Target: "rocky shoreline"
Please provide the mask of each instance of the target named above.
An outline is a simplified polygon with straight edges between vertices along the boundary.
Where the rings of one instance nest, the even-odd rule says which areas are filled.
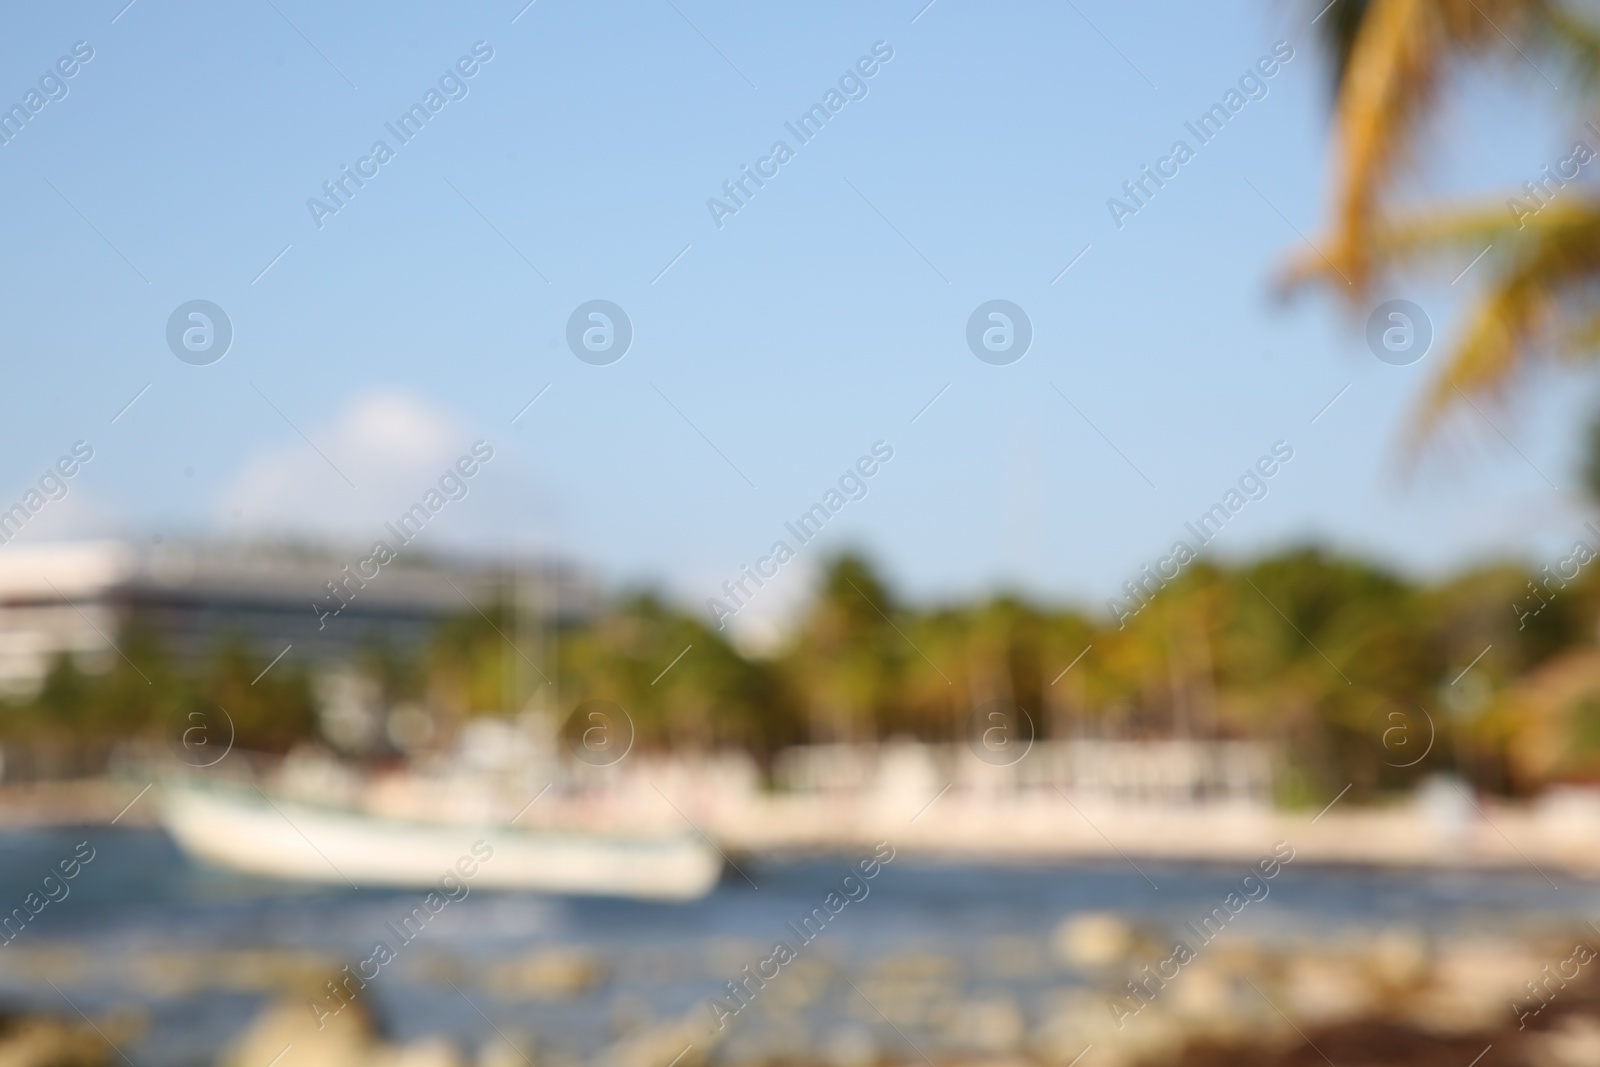
[[[336,1017],[319,1017],[306,1006],[329,962],[305,951],[160,952],[139,963],[140,974],[173,996],[220,985],[259,993],[262,1007],[214,1060],[218,1067],[263,1067],[292,1046],[295,1067],[499,1067],[525,1062],[556,1067],[703,1067],[883,1067],[929,1062],[938,1067],[1314,1067],[1469,1067],[1492,1046],[1494,1067],[1590,1067],[1600,1061],[1600,967],[1590,966],[1600,940],[1592,926],[1517,935],[1465,930],[1443,937],[1404,928],[1345,933],[1337,938],[1257,938],[1230,929],[1209,943],[1190,938],[1191,959],[1176,971],[1151,962],[1170,958],[1172,932],[1137,927],[1108,912],[1067,918],[1049,937],[1050,966],[1079,980],[1060,984],[1039,1008],[959,991],[957,960],[926,955],[887,960],[850,976],[827,958],[812,959],[721,1032],[707,1025],[698,1004],[676,1018],[628,1019],[613,1005],[610,1038],[596,1056],[582,1056],[505,1021],[509,1003],[527,999],[559,1004],[606,991],[606,963],[580,947],[479,968],[435,956],[421,977],[443,997],[461,997],[485,1018],[502,1017],[471,1045],[441,1034],[399,1041],[360,1000]],[[80,1019],[65,1011],[48,1017],[12,1018],[0,1027],[0,1063],[9,1067],[88,1067],[121,1061],[112,1045],[138,1036],[141,1021],[126,1012]],[[790,1013],[803,1004],[855,991],[850,1021],[835,1033],[794,1034]],[[33,948],[28,969],[64,977],[74,964],[54,949]],[[871,1032],[881,1041],[844,1040]]]

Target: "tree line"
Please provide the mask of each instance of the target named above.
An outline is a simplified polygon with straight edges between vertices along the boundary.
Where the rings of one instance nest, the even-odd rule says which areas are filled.
[[[625,710],[644,749],[743,748],[765,765],[779,749],[799,743],[962,739],[972,727],[974,712],[1001,700],[1021,710],[1041,739],[1256,739],[1274,746],[1282,802],[1309,803],[1354,782],[1357,797],[1404,789],[1426,774],[1449,770],[1490,791],[1526,795],[1552,780],[1583,781],[1600,774],[1600,697],[1581,692],[1540,702],[1538,680],[1592,649],[1600,586],[1590,568],[1552,594],[1548,576],[1510,563],[1480,567],[1437,582],[1414,581],[1367,561],[1302,547],[1238,564],[1198,560],[1120,626],[1112,618],[1006,591],[970,602],[917,604],[903,598],[862,554],[842,554],[826,563],[812,596],[781,645],[758,655],[743,650],[702,616],[650,591],[621,592],[591,617],[542,633],[518,617],[510,599],[447,619],[421,651],[370,647],[352,667],[369,681],[379,715],[403,706],[426,723],[422,748],[445,746],[472,717],[542,711],[582,732],[571,712],[586,701],[607,700]],[[280,754],[299,744],[324,744],[315,668],[290,659],[259,680],[259,655],[224,635],[204,664],[178,666],[154,630],[133,617],[118,638],[124,654],[96,674],[63,654],[34,694],[11,697],[0,712],[0,745],[64,772],[91,770],[122,740],[173,741],[197,723],[213,730],[223,708],[239,748]],[[380,731],[347,757],[378,763],[407,755]],[[1541,611],[1528,612],[1532,588],[1546,589]]]

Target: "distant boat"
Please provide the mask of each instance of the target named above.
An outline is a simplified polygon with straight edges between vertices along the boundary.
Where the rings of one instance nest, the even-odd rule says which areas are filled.
[[[254,787],[174,781],[163,782],[158,800],[163,824],[184,852],[199,862],[262,876],[303,882],[413,888],[434,888],[481,839],[493,850],[491,859],[477,861],[477,872],[467,881],[473,888],[679,901],[699,899],[711,891],[720,877],[723,859],[707,841],[687,834],[624,835],[572,830],[524,829],[506,825],[426,822],[373,815],[361,811],[274,797]]]

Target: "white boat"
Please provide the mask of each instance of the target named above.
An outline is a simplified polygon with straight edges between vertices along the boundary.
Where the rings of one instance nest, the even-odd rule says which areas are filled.
[[[709,893],[720,877],[723,858],[706,840],[688,833],[630,835],[513,827],[488,823],[437,823],[400,819],[269,795],[255,786],[167,781],[158,793],[162,822],[183,851],[196,861],[257,875],[304,882],[393,887],[435,888],[450,871],[474,888],[680,901],[697,899]]]

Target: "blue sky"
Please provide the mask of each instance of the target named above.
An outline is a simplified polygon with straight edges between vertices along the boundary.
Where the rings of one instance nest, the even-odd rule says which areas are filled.
[[[28,530],[30,540],[104,532],[233,535],[285,530],[365,544],[478,438],[493,443],[497,458],[428,534],[440,549],[487,546],[569,554],[615,581],[653,581],[696,603],[758,556],[877,439],[896,454],[769,596],[763,612],[781,615],[827,547],[866,546],[907,593],[933,599],[1007,585],[1044,598],[1103,602],[1278,441],[1296,455],[1215,543],[1233,556],[1313,538],[1431,574],[1503,552],[1541,557],[1578,530],[1572,455],[1593,392],[1586,378],[1540,383],[1495,418],[1523,455],[1482,425],[1404,477],[1397,438],[1475,279],[1448,284],[1469,256],[1388,288],[1428,309],[1439,335],[1433,355],[1407,368],[1380,364],[1363,346],[1363,320],[1315,292],[1282,304],[1270,292],[1271,269],[1320,230],[1326,199],[1327,76],[1304,8],[1255,2],[1181,6],[962,2],[737,6],[688,1],[389,4],[381,14],[287,0],[230,5],[118,0],[15,10],[0,45],[0,98],[16,101],[79,40],[95,55],[0,153],[9,253],[0,264],[8,388],[0,392],[0,481],[10,502],[77,438],[92,441],[97,456]],[[1502,190],[1566,153],[1556,94],[1533,69],[1509,68],[1462,86],[1417,154],[1418,188]],[[719,230],[705,204],[881,40],[894,52],[855,100]],[[1252,101],[1119,231],[1105,205],[1281,39],[1296,53]],[[480,40],[494,58],[320,230],[305,203],[376,140]],[[978,361],[963,340],[968,314],[996,297],[1023,306],[1035,329],[1027,357],[1003,368]],[[636,331],[630,352],[609,367],[578,361],[563,340],[572,309],[599,297],[624,307]],[[201,368],[177,360],[163,339],[168,314],[191,298],[225,308],[236,334],[226,358]]]

